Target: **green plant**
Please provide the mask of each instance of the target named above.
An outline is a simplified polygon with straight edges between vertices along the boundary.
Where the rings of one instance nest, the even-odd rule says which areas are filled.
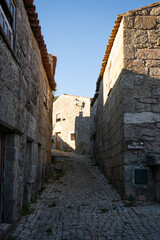
[[[56,190],[53,192],[57,193],[61,193],[61,191],[60,190]]]
[[[54,95],[53,103],[54,102],[59,98],[59,96],[55,95]]]
[[[135,199],[133,195],[131,193],[128,198],[129,201],[134,201]]]
[[[52,228],[50,226],[45,232],[49,233],[48,234],[48,235],[52,234]]]
[[[98,166],[98,161],[97,160],[91,165],[94,166]]]
[[[113,204],[112,207],[114,211],[117,207],[117,206]]]
[[[30,208],[30,204],[28,202],[24,202],[22,206],[22,215],[25,216],[33,213],[33,209]]]
[[[75,208],[71,206],[67,206],[67,209],[73,209]]]
[[[111,184],[112,184],[112,180],[110,179],[108,183]]]
[[[47,206],[50,207],[56,207],[58,205],[54,202],[52,202],[51,205]]]
[[[112,202],[119,202],[119,200],[112,200]]]
[[[7,240],[16,240],[18,238],[15,236],[10,235]]]
[[[31,198],[31,203],[37,203],[37,197],[36,196],[34,197]]]
[[[64,176],[64,170],[58,170],[58,169],[55,171],[56,175],[56,179],[59,179]]]
[[[109,211],[109,209],[104,208],[100,210],[102,211],[100,212],[105,213]]]

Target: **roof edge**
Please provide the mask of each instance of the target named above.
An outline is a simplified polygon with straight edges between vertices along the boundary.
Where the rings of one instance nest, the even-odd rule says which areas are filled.
[[[117,15],[117,19],[114,26],[109,39],[108,42],[104,57],[102,63],[102,65],[99,76],[97,80],[96,86],[96,90],[95,94],[91,103],[91,106],[93,106],[99,94],[99,89],[101,81],[102,80],[106,65],[107,65],[108,59],[113,46],[114,41],[118,31],[121,21],[124,15],[125,16],[130,14],[131,13],[135,13],[133,12],[144,10],[144,9],[160,5],[160,0],[159,2],[153,3],[148,5],[134,10],[128,11],[125,13]]]
[[[123,16],[121,15],[117,15],[117,21],[116,19],[115,24],[113,28],[109,39],[108,42],[105,53],[101,66],[101,68],[99,76],[97,80],[96,87],[96,92],[91,103],[91,106],[93,106],[99,94],[99,89],[101,81],[102,80],[105,69],[106,66],[113,46],[115,38],[119,29],[120,24]]]
[[[52,91],[55,91],[56,87],[56,83],[54,78],[55,74],[56,62],[58,61],[53,61],[54,67],[52,66],[51,65],[45,42],[43,38],[43,36],[41,32],[41,27],[39,24],[38,14],[35,12],[36,8],[34,4],[33,5],[34,0],[23,0],[24,4],[28,17],[32,31],[37,42],[40,50],[42,61],[48,80],[49,83]],[[55,69],[54,70],[54,71],[51,70]]]

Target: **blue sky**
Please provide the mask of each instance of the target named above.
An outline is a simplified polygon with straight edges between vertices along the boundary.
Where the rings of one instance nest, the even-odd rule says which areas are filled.
[[[108,41],[110,35],[117,15],[152,3],[154,1],[146,0],[135,0],[133,1],[127,0],[63,0],[34,0],[38,14],[42,31],[49,54],[50,53],[57,56],[57,63],[55,79],[57,84],[57,90],[56,94],[60,96],[63,93],[89,97],[93,97],[96,86],[96,82],[100,72],[102,61]]]

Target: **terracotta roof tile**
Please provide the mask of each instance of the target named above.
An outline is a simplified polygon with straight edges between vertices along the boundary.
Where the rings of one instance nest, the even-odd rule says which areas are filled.
[[[48,54],[46,46],[41,32],[41,27],[39,24],[38,15],[35,11],[36,9],[33,3],[35,1],[33,0],[23,0],[27,13],[29,19],[30,25],[34,35],[39,47],[41,53],[43,65],[46,72],[47,77],[51,88],[53,92],[56,88],[56,84],[54,79],[55,73],[55,71],[57,59],[54,55],[54,59],[51,64],[49,58],[49,54]],[[54,65],[51,65],[52,63]]]

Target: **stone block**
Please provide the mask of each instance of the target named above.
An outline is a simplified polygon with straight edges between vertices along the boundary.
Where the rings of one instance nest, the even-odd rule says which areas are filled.
[[[160,122],[160,115],[157,113],[147,112],[143,112],[141,113],[124,113],[124,123],[128,124],[131,123],[136,123],[140,124],[143,123],[141,124],[146,123],[153,123]]]
[[[134,59],[135,55],[135,51],[133,45],[131,44],[129,44],[125,46],[124,51],[124,57],[128,59]]]
[[[132,36],[132,43],[134,44],[143,43],[143,44],[147,42],[148,40],[148,34],[146,30],[136,30]]]
[[[134,76],[130,74],[131,75],[127,74],[129,75],[123,75],[121,79],[122,87],[124,89],[134,89]]]
[[[138,195],[137,198],[138,201],[147,201],[147,196],[145,195]]]
[[[160,68],[150,68],[149,74],[151,78],[152,77],[155,78],[160,79]]]
[[[153,17],[149,16],[137,16],[135,19],[135,23],[134,27],[138,29],[145,29],[143,30],[148,29],[153,29],[156,25],[156,18],[152,16]]]
[[[157,102],[155,98],[141,98],[138,100],[140,103],[151,104],[155,104]]]
[[[135,52],[135,56],[139,59],[146,59],[146,60],[148,59],[155,60],[153,59],[160,60],[160,49],[138,49],[136,53]]]
[[[160,128],[160,123],[157,123],[156,126],[158,128]]]
[[[153,88],[151,92],[153,97],[159,97],[160,95],[160,88],[158,86],[157,88]]]
[[[151,16],[156,16],[160,15],[160,7],[156,7],[152,9],[150,13]]]
[[[128,62],[127,57],[125,61],[124,59],[124,64],[125,68],[129,70],[140,74],[144,74],[147,75],[148,73],[148,69],[149,68],[145,67],[145,63],[143,59],[129,60]]]
[[[159,112],[160,114],[160,102],[159,104],[155,104],[152,106],[153,112]]]
[[[37,171],[37,166],[32,164],[30,166],[29,164],[26,168],[26,183],[32,184],[33,183],[36,181],[37,173],[36,169]]]
[[[160,60],[146,60],[146,66],[149,68],[153,68],[153,67],[157,68],[160,67]]]
[[[125,16],[124,17],[124,27],[129,28],[133,28],[134,24],[134,18],[131,16],[127,16],[129,15]]]
[[[148,38],[149,42],[156,43],[159,36],[159,30],[157,33],[157,30],[153,29],[152,30],[148,30]]]
[[[132,44],[133,38],[134,35],[136,30],[134,29],[127,29],[129,28],[126,29],[125,27],[124,32],[124,42],[125,46],[127,44]]]
[[[139,86],[142,85],[144,78],[144,76],[142,75],[137,74],[136,73],[134,82],[135,86]]]

